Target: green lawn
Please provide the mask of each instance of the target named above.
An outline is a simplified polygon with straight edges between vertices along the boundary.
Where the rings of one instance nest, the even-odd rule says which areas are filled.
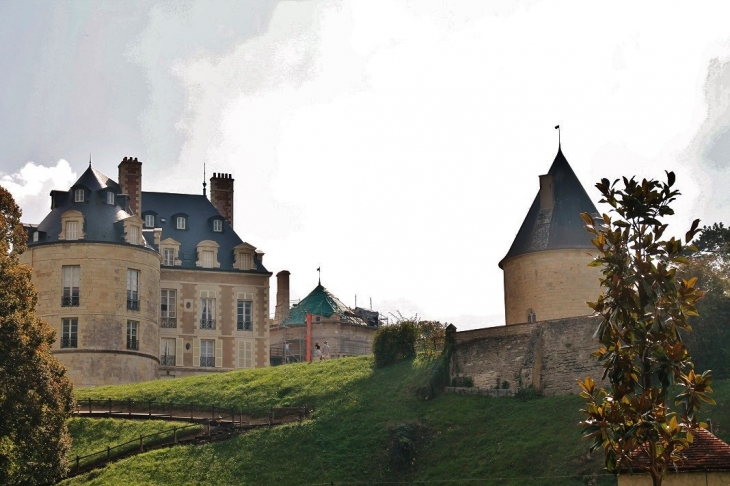
[[[359,357],[312,364],[298,364],[175,380],[162,380],[130,386],[77,390],[77,397],[150,399],[182,402],[203,401],[264,414],[270,406],[307,405],[316,408],[309,422],[253,431],[228,441],[200,446],[184,446],[152,451],[71,480],[66,484],[241,484],[258,485],[359,484],[391,483],[435,485],[469,484],[538,485],[616,484],[614,477],[603,475],[600,457],[587,458],[587,442],[581,440],[579,427],[581,399],[575,395],[521,401],[515,398],[496,398],[443,394],[430,401],[418,400],[414,390],[425,382],[429,363],[417,360],[374,371],[371,357]],[[718,382],[715,395],[719,405],[708,412],[717,435],[728,441],[730,414],[730,383]]]

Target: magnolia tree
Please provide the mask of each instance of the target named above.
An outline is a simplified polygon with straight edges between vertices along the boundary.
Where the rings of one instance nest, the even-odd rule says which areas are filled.
[[[675,173],[667,172],[667,181],[623,179],[621,184],[603,179],[596,186],[602,194],[601,202],[611,206],[611,216],[605,214],[597,221],[585,213],[581,215],[599,253],[591,265],[601,267],[603,291],[596,302],[587,303],[602,319],[596,331],[601,347],[593,354],[604,367],[603,377],[611,385],[605,389],[598,387],[590,376],[579,382],[587,406],[583,411],[587,416],[581,423],[584,437],[593,439],[591,450],[603,449],[606,469],[617,474],[622,469],[642,468],[652,476],[654,486],[660,485],[668,467],[681,459],[681,454],[693,441],[691,430],[706,425],[698,422],[697,415],[701,402],[714,403],[707,394],[711,392],[711,376],[709,371],[700,374],[694,371],[690,355],[681,338],[680,331],[690,331],[688,317],[696,314],[695,304],[703,293],[695,288],[696,278],[682,279],[677,274],[677,265],[688,262],[684,255],[694,248],[689,244],[698,231],[699,220],[695,220],[684,239],[662,239],[667,226],[661,219],[674,213],[670,205],[680,193],[674,187]]]

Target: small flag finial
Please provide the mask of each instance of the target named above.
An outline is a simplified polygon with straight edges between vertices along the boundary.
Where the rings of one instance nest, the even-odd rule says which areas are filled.
[[[92,155],[90,152],[89,163],[89,167],[93,166],[92,165]]]
[[[203,195],[205,196],[207,195],[206,190],[207,183],[206,182],[206,165],[204,162],[204,171],[203,190]]]
[[[556,125],[555,128],[556,129],[558,130],[559,138],[559,150],[561,147],[561,138],[560,129],[560,125]]]
[[[319,267],[317,268],[318,276],[318,284],[321,285],[321,267]]]

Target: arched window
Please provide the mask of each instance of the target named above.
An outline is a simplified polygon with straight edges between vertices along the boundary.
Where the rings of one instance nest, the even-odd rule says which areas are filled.
[[[528,323],[532,323],[536,322],[536,315],[532,309],[530,307],[527,312],[527,321]]]

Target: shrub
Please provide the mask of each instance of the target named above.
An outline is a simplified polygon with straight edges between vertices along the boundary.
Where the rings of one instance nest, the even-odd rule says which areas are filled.
[[[452,386],[457,387],[468,387],[470,388],[474,386],[474,382],[472,376],[457,376],[452,379]]]
[[[376,367],[383,367],[403,360],[415,357],[416,353],[415,345],[417,337],[417,331],[416,327],[412,321],[403,321],[396,324],[381,327],[374,335],[372,347]]]

